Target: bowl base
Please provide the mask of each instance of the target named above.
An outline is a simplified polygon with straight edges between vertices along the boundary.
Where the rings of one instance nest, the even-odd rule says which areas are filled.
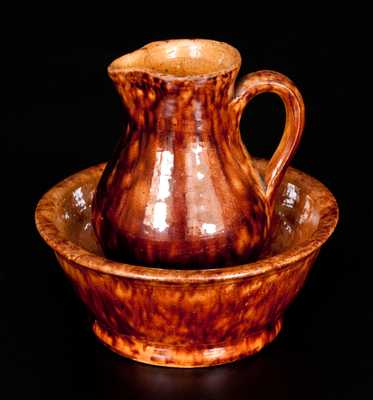
[[[131,336],[121,335],[113,332],[109,330],[97,321],[93,325],[93,331],[98,338],[102,343],[113,351],[120,355],[133,360],[147,364],[168,367],[190,368],[205,367],[228,363],[256,353],[276,338],[280,331],[282,326],[282,319],[280,318],[261,332],[255,332],[234,343],[230,342],[221,343],[217,345],[169,345],[162,343],[154,343]]]

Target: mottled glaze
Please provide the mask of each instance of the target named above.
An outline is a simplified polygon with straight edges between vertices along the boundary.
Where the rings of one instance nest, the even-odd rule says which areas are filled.
[[[140,265],[187,268],[191,265],[202,268],[235,265],[246,262],[257,255],[268,238],[273,210],[273,199],[288,164],[298,145],[303,128],[304,108],[301,96],[292,82],[281,74],[271,71],[262,71],[247,75],[235,88],[235,83],[241,61],[238,51],[227,44],[208,40],[174,40],[163,42],[156,42],[114,61],[109,68],[109,74],[116,86],[128,113],[129,120],[127,128],[99,183],[93,204],[93,226],[104,251],[109,258]],[[252,161],[240,138],[239,125],[244,107],[256,94],[272,91],[280,96],[286,107],[286,124],[282,140],[271,161],[261,177],[253,166]]]
[[[37,206],[36,215],[36,225],[41,235],[55,253],[60,264],[81,298],[96,319],[93,328],[94,332],[103,343],[119,354],[149,364],[180,367],[202,367],[230,362],[256,352],[275,338],[281,328],[283,313],[300,290],[321,247],[332,233],[338,220],[338,207],[332,194],[318,181],[290,167],[275,199],[272,237],[264,253],[260,254],[258,261],[233,267],[209,269],[171,269],[152,268],[121,263],[105,258],[95,237],[91,224],[91,206],[94,191],[105,166],[101,165],[80,172],[61,182],[44,195]],[[267,162],[254,160],[254,165],[261,174],[266,170]]]

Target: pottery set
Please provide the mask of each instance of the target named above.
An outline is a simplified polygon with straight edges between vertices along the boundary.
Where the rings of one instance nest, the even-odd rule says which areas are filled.
[[[42,237],[54,251],[60,264],[82,300],[94,316],[93,331],[104,344],[121,355],[150,364],[180,367],[199,367],[227,363],[256,352],[276,337],[281,328],[283,313],[301,288],[321,247],[334,230],[338,219],[338,207],[332,194],[317,180],[288,166],[299,144],[304,124],[304,107],[301,95],[293,83],[283,75],[272,71],[260,71],[247,75],[236,85],[241,60],[239,52],[228,44],[209,40],[171,40],[153,43],[115,60],[109,67],[109,75],[114,82],[127,111],[129,121],[110,161],[77,173],[61,182],[44,195],[37,206],[35,222]],[[285,106],[286,115],[285,129],[278,148],[270,161],[252,159],[242,142],[239,127],[242,113],[252,97],[264,92],[278,93]]]

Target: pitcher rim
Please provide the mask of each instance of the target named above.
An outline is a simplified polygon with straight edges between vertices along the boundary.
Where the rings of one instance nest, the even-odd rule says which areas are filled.
[[[233,46],[225,42],[208,39],[203,39],[198,38],[194,39],[177,39],[163,40],[151,42],[138,49],[118,57],[111,62],[107,69],[110,76],[120,74],[131,72],[147,73],[151,76],[159,78],[163,80],[172,80],[185,81],[205,79],[218,76],[236,70],[238,71],[241,65],[241,56],[239,51]],[[163,47],[170,47],[184,44],[188,45],[211,46],[222,49],[228,54],[228,58],[227,62],[228,66],[215,69],[210,72],[180,75],[162,72],[154,68],[136,65],[136,58],[138,61],[142,57],[149,56],[150,51],[154,51]],[[127,61],[127,65],[122,64]]]

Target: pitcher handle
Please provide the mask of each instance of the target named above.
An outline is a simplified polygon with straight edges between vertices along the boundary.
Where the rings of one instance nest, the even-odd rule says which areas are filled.
[[[264,180],[266,187],[266,195],[270,210],[273,210],[274,200],[277,189],[281,182],[286,171],[287,166],[293,157],[300,141],[303,130],[305,118],[305,111],[303,99],[299,91],[291,80],[278,72],[265,70],[247,74],[236,87],[236,94],[232,101],[232,105],[236,109],[239,123],[243,110],[253,97],[259,94],[266,92],[270,92],[279,95],[285,106],[286,116],[286,121],[283,135],[277,148],[266,168],[264,176]]]

